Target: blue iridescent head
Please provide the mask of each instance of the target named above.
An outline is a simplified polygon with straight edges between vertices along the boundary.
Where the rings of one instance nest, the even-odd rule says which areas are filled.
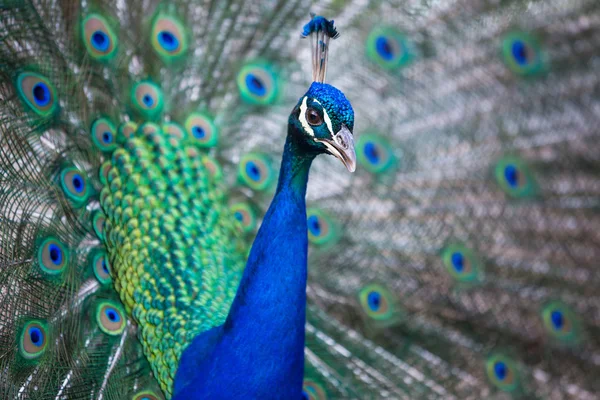
[[[333,155],[342,161],[349,171],[353,172],[356,167],[356,157],[354,147],[353,131],[354,125],[354,113],[351,105],[342,92],[333,86],[323,83],[326,72],[329,40],[337,38],[339,34],[333,25],[333,21],[329,21],[322,17],[313,15],[311,21],[306,24],[301,37],[316,36],[316,41],[312,40],[316,47],[312,53],[313,77],[314,81],[304,96],[300,98],[290,117],[290,124],[295,127],[295,131],[302,134],[307,144],[318,153],[327,153]]]

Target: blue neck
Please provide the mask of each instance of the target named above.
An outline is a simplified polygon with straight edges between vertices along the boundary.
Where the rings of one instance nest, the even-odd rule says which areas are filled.
[[[256,237],[236,296],[230,311],[226,324],[234,324],[239,319],[256,314],[254,318],[277,313],[276,308],[284,314],[288,312],[285,305],[305,305],[306,275],[307,231],[305,197],[310,166],[314,156],[304,157],[300,155],[291,133],[287,138],[282,159],[277,190]],[[300,251],[293,254],[290,245],[294,246],[293,251]],[[301,321],[294,322],[304,324],[304,315]]]
[[[297,139],[299,135],[294,124],[290,124],[288,136],[284,150],[277,190],[255,240],[235,298],[225,323],[197,336],[182,356],[175,383],[176,399],[199,398],[219,398],[225,394],[230,398],[272,398],[274,394],[279,398],[300,399],[304,372],[304,347],[306,306],[307,250],[308,244],[305,197],[310,166],[317,153]]]
[[[235,343],[246,347],[243,351],[250,353],[255,363],[249,368],[241,362],[239,366],[248,376],[249,383],[255,380],[258,386],[262,379],[281,383],[269,386],[277,389],[279,394],[287,393],[286,398],[295,398],[300,396],[303,376],[307,266],[307,230],[305,197],[310,166],[315,155],[301,149],[291,126],[285,145],[276,194],[265,216],[254,243],[237,293],[224,327],[227,336],[236,337]]]

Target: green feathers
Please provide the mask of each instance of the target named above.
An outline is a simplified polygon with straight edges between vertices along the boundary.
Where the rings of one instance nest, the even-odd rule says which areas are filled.
[[[151,39],[152,47],[159,57],[166,62],[172,62],[184,56],[188,48],[188,34],[183,24],[175,18],[166,14],[158,13],[154,18],[151,31]]]
[[[375,27],[368,35],[366,43],[366,53],[368,58],[382,68],[392,70],[405,66],[411,62],[414,56],[414,52],[410,43],[405,36],[393,28],[383,27]]]
[[[387,172],[397,164],[397,160],[392,147],[386,138],[381,135],[373,133],[364,133],[359,136],[356,147],[357,160],[362,167],[369,172],[375,174],[379,174]]]
[[[512,32],[505,35],[502,41],[502,55],[506,64],[511,71],[518,75],[529,76],[538,75],[546,71],[547,65],[546,56],[537,40],[532,36],[528,34],[520,32]]]
[[[200,113],[192,113],[186,118],[184,126],[188,139],[199,146],[199,147],[208,148],[217,146],[218,140],[218,130],[211,117],[206,114]],[[177,131],[173,126],[172,130]]]
[[[94,144],[100,151],[105,152],[110,152],[114,151],[117,147],[117,139],[116,135],[117,131],[113,123],[109,119],[105,118],[99,118],[93,122],[90,131],[91,137]]]
[[[448,273],[457,281],[463,283],[477,283],[483,279],[483,267],[482,263],[474,252],[470,249],[460,244],[451,244],[444,249],[441,256],[445,267]]]
[[[38,249],[38,256],[37,258],[39,267],[43,273],[50,275],[57,275],[64,271],[69,262],[69,252],[65,245],[55,238],[49,237],[42,241]]]
[[[339,227],[332,217],[322,210],[315,208],[307,208],[307,218],[308,238],[310,243],[319,246],[332,245],[339,237]]]
[[[273,183],[276,177],[275,172],[272,167],[270,159],[266,155],[258,153],[250,153],[243,156],[239,164],[238,171],[238,178],[240,182],[254,190],[263,191],[270,187]]]
[[[81,32],[82,40],[89,56],[99,61],[107,61],[113,59],[117,53],[119,40],[113,29],[107,20],[102,15],[93,13],[88,15],[82,20],[81,27]]]
[[[66,167],[61,171],[59,179],[61,187],[65,196],[69,199],[74,207],[81,207],[85,204],[89,197],[91,189],[90,188],[87,179],[83,173],[74,167]]]
[[[159,118],[164,106],[164,100],[162,91],[158,85],[150,81],[143,81],[135,84],[131,90],[130,99],[132,105],[135,112],[145,119],[153,120]]]
[[[281,82],[274,68],[271,64],[264,62],[254,62],[246,65],[242,67],[237,76],[237,85],[242,100],[250,104],[263,105],[271,104],[278,98]]]
[[[536,188],[532,173],[531,172],[523,160],[515,157],[506,157],[497,162],[494,171],[495,177],[497,182],[500,186],[510,197],[519,198],[531,197],[535,194]]]
[[[489,356],[485,363],[485,368],[488,379],[496,388],[506,392],[512,392],[518,389],[520,385],[520,374],[516,363],[511,358],[499,353]]]
[[[15,85],[18,93],[21,99],[31,111],[41,117],[48,118],[59,111],[59,105],[55,88],[47,78],[35,72],[22,72],[17,76]]]
[[[26,359],[31,360],[39,358],[45,351],[48,344],[48,331],[47,326],[44,322],[36,320],[25,323],[19,336],[19,347],[20,355]]]

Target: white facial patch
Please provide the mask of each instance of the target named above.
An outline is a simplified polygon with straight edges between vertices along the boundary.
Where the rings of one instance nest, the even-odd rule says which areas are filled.
[[[332,124],[330,117],[329,117],[327,112],[323,107],[324,120],[329,131],[333,138],[334,134]]]
[[[307,104],[307,97],[305,96],[300,107],[300,111],[299,120],[301,124],[304,129],[309,135],[314,137],[315,135],[313,130],[306,118]]]

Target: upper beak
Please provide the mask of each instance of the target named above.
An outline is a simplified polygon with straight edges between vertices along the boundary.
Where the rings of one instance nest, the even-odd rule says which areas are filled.
[[[333,140],[325,139],[315,139],[319,142],[323,143],[326,147],[329,153],[341,160],[342,162],[350,172],[354,172],[356,168],[356,155],[355,153],[353,136],[349,129],[343,124],[342,128],[333,136]]]

